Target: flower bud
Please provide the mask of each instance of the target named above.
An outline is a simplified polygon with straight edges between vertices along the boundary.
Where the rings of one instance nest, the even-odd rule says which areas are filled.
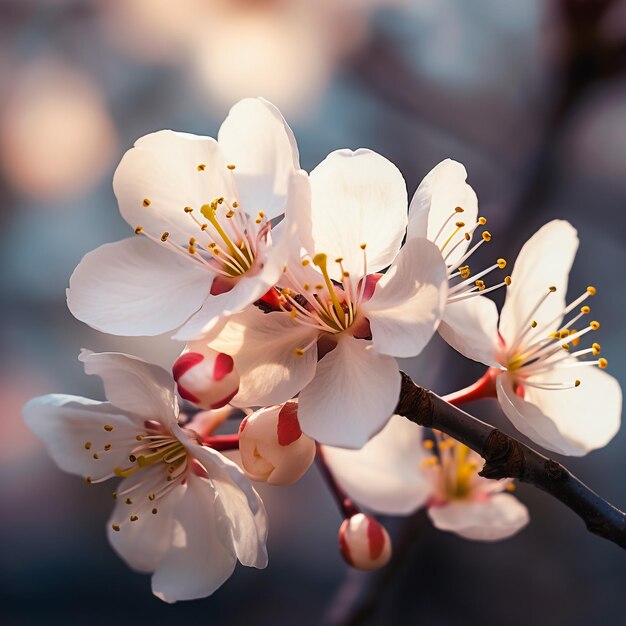
[[[181,397],[205,409],[218,409],[226,405],[237,394],[239,387],[239,375],[234,366],[232,356],[207,348],[202,348],[202,351],[186,351],[174,363],[172,370]]]
[[[360,570],[376,570],[386,565],[390,560],[392,551],[391,540],[385,528],[372,517],[359,513],[347,519],[342,524],[339,531],[339,547],[341,555],[348,564]]]
[[[301,478],[314,460],[316,450],[314,440],[302,433],[297,416],[297,402],[291,401],[281,405],[260,409],[243,420],[240,427],[239,438],[239,446],[244,472],[253,480],[267,482],[274,485],[285,485],[293,483]]]

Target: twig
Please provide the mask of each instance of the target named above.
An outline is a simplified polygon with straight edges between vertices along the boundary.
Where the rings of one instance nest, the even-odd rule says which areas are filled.
[[[559,463],[540,454],[520,442],[447,402],[432,392],[416,385],[409,376],[402,372],[402,384],[399,402],[395,412],[422,426],[442,431],[474,450],[486,460],[480,475],[487,478],[496,479],[508,477],[531,484],[545,491],[560,501],[582,518],[590,532],[626,548],[626,514],[614,507],[595,493]]]

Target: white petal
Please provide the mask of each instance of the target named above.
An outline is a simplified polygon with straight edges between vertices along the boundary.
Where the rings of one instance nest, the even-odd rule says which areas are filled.
[[[545,390],[524,386],[524,400],[514,393],[512,377],[506,374],[498,376],[497,383],[498,398],[504,412],[518,430],[543,447],[565,455],[580,456],[608,444],[619,430],[621,418],[622,395],[620,386],[616,379],[597,368],[590,367],[556,370],[536,376],[537,382],[572,382],[576,377],[582,382],[579,387],[563,390]]]
[[[67,295],[68,307],[74,316],[99,331],[113,334],[131,336],[151,336],[175,329],[199,309],[209,293],[214,275],[155,243],[143,237],[135,237],[103,245],[85,256],[72,274]]]
[[[386,274],[378,281],[372,298],[363,305],[363,310],[370,323],[373,345],[376,352],[402,357],[412,357],[420,353],[434,334],[441,319],[447,298],[448,283],[445,265],[438,248],[426,239],[414,239],[407,242]]]
[[[236,166],[234,172],[239,193],[240,203],[243,209],[251,215],[260,210],[264,211],[270,219],[284,212],[289,175],[299,168],[299,157],[295,137],[279,111],[274,105],[261,98],[246,98],[233,106],[221,127],[218,136],[219,144],[227,160]]]
[[[319,361],[314,378],[299,396],[299,418],[302,429],[306,434],[324,444],[352,448],[360,448],[375,434],[381,430],[393,413],[398,401],[401,381],[397,363],[392,357],[375,352],[370,342],[345,335],[339,335],[337,346]]]
[[[232,575],[236,562],[235,554],[228,546],[227,539],[229,519],[225,518],[211,481],[189,474],[186,491],[175,507],[173,518],[173,537],[171,545],[164,555],[152,577],[152,590],[155,595],[166,602],[201,598],[212,594]]]
[[[455,303],[449,303],[446,307],[442,321],[438,329],[439,333],[448,344],[463,355],[488,366],[500,367],[496,359],[499,349],[498,326],[498,312],[495,303],[485,296],[477,296]]]
[[[142,572],[153,572],[171,545],[173,529],[173,511],[178,501],[185,491],[184,487],[176,487],[165,496],[151,501],[148,496],[150,492],[156,492],[166,484],[166,475],[161,463],[145,468],[123,480],[118,486],[116,504],[107,526],[107,536],[116,553],[134,570]],[[115,531],[112,525],[118,525],[121,530]],[[134,521],[130,520],[131,515],[138,518]],[[128,505],[127,497],[132,501]],[[156,508],[157,514],[151,513]],[[128,489],[128,496],[124,493]]]
[[[131,448],[125,444],[114,445],[108,452],[103,447],[122,434],[128,435],[131,445],[136,444],[134,434],[141,432],[139,424],[118,408],[107,402],[99,402],[75,396],[56,394],[31,399],[23,408],[23,413],[26,424],[43,442],[55,463],[64,471],[98,480],[113,472],[115,467],[127,461]],[[113,426],[113,432],[105,430],[104,425]],[[98,455],[98,460],[93,458],[94,453]]]
[[[124,156],[114,175],[113,185],[119,204],[121,214],[133,229],[140,225],[146,232],[159,237],[165,231],[169,232],[171,241],[187,246],[191,235],[198,237],[201,231],[190,215],[184,212],[186,205],[198,213],[201,206],[221,197],[236,199],[237,193],[232,173],[226,168],[227,162],[217,142],[211,138],[165,130],[142,137]],[[145,206],[144,200],[149,200],[149,205]],[[198,166],[205,166],[199,170]]]
[[[296,356],[295,349],[304,347],[316,338],[317,332],[290,319],[289,314],[279,313],[265,314],[255,307],[251,307],[231,318],[217,338],[209,343],[209,347],[232,356],[240,376],[239,392],[231,402],[236,406],[247,406],[278,404],[292,398],[310,381],[314,374],[317,360],[317,350],[315,344],[300,357]]]
[[[148,363],[134,356],[118,353],[96,353],[83,349],[78,358],[83,362],[86,374],[94,374],[102,379],[107,399],[117,407],[132,414],[159,421],[167,425],[175,421],[179,410],[175,390],[175,384],[172,376],[161,367]]]
[[[344,268],[354,277],[363,276],[363,251],[360,244],[367,243],[367,273],[375,273],[390,265],[397,254],[404,236],[407,220],[407,193],[404,179],[396,166],[380,155],[367,149],[360,149],[355,152],[344,150],[333,152],[312,171],[310,177],[312,197],[312,222],[315,250],[309,253],[327,253],[329,258],[329,273],[333,279],[341,279],[341,273],[337,264],[333,262],[335,258],[342,256]]]
[[[504,306],[501,312],[499,330],[506,343],[510,343],[521,329],[521,325],[525,323],[534,307],[551,286],[555,286],[558,291],[550,294],[545,302],[533,317],[539,324],[548,323],[564,309],[569,274],[578,246],[578,239],[576,231],[567,221],[553,220],[537,231],[523,246],[515,263],[511,277],[511,284],[508,288]],[[555,325],[554,330],[558,327],[559,321]]]
[[[447,505],[430,507],[427,512],[434,525],[441,530],[453,532],[468,539],[483,541],[497,541],[510,537],[516,533],[528,523],[529,517],[527,508],[512,495],[499,493],[483,501],[453,501]]]
[[[455,228],[455,222],[462,221],[469,227],[476,223],[478,211],[477,197],[473,189],[466,183],[467,175],[466,169],[462,164],[450,159],[446,159],[433,168],[421,182],[410,204],[407,238],[426,237],[432,242],[449,216],[455,212],[457,206],[465,210],[458,215],[458,219],[451,219],[448,228],[443,231],[436,243],[440,248]],[[451,266],[467,252],[470,241],[464,240],[446,260]]]
[[[377,513],[395,515],[408,515],[421,507],[430,495],[431,487],[422,470],[422,462],[427,456],[422,443],[423,432],[420,427],[401,416],[394,415],[384,428],[359,450],[323,446],[324,457],[339,485],[353,500]]]
[[[192,444],[188,449],[193,456],[201,462],[214,486],[218,500],[225,516],[224,524],[228,523],[227,532],[236,555],[242,564],[250,567],[263,568],[267,566],[268,558],[266,547],[267,531],[268,524],[266,511],[260,498],[243,472],[237,465],[215,450]]]

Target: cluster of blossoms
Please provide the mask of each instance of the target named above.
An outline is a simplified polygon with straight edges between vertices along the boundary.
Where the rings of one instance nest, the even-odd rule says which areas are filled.
[[[482,479],[480,457],[466,446],[437,431],[428,431],[394,414],[402,381],[396,359],[419,355],[436,331],[463,355],[487,365],[486,375],[471,387],[446,397],[454,405],[481,397],[495,397],[514,427],[542,447],[562,454],[581,455],[607,444],[620,427],[621,391],[617,381],[606,373],[598,342],[582,347],[583,336],[598,329],[598,321],[587,322],[592,286],[567,304],[564,296],[578,241],[572,225],[558,219],[541,228],[523,247],[510,276],[500,274],[508,265],[503,258],[477,272],[469,263],[476,250],[491,240],[463,165],[449,159],[440,163],[424,178],[409,205],[404,177],[389,160],[368,149],[334,151],[310,173],[301,170],[295,137],[277,109],[263,99],[246,99],[233,106],[216,139],[163,130],[142,138],[124,156],[113,178],[121,214],[135,232],[130,238],[98,248],[84,258],[70,279],[68,306],[76,317],[100,331],[126,336],[171,333],[186,344],[171,373],[126,354],[81,352],[86,373],[102,377],[107,402],[55,394],[31,400],[24,409],[25,419],[62,469],[82,476],[90,484],[120,477],[107,534],[114,549],[134,570],[152,573],[152,591],[166,602],[209,596],[231,575],[236,563],[265,568],[268,524],[265,510],[252,482],[285,485],[299,480],[316,458],[343,512],[338,545],[346,562],[361,569],[381,568],[391,557],[391,538],[372,514],[408,515],[425,506],[434,525],[473,540],[493,541],[511,536],[528,522],[528,510],[511,494],[512,482]],[[501,314],[485,294],[501,287],[507,291]],[[236,434],[217,433],[231,415],[241,420]],[[193,412],[180,413],[181,399]]]

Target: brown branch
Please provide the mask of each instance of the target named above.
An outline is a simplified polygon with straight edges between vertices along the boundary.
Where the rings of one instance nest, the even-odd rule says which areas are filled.
[[[520,442],[447,402],[432,392],[416,385],[409,376],[402,372],[402,384],[399,402],[395,412],[422,426],[442,431],[474,450],[486,460],[480,475],[490,479],[513,478],[533,485],[545,491],[560,501],[582,518],[590,532],[626,548],[626,514],[614,507],[595,493],[559,463],[542,455]]]

